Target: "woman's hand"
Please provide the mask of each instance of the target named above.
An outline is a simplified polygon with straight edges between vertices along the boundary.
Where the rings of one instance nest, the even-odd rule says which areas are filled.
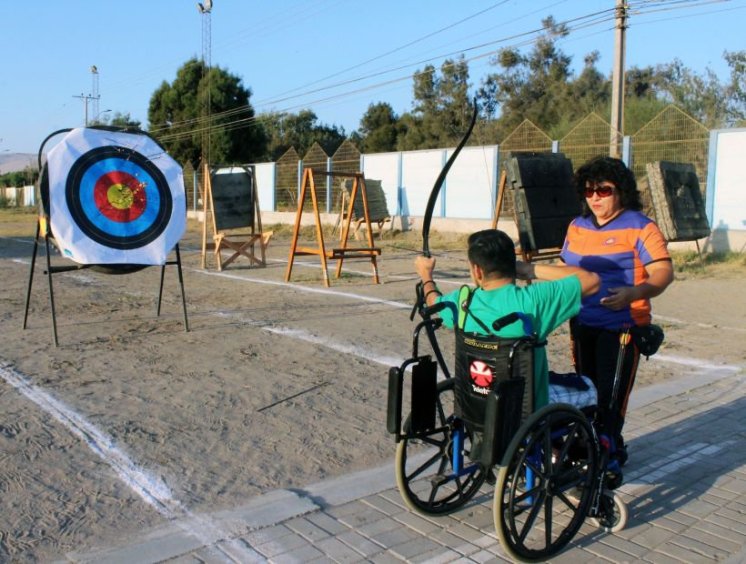
[[[613,310],[619,310],[624,308],[635,300],[648,299],[658,296],[670,285],[674,278],[672,262],[668,260],[664,261],[658,261],[650,264],[645,267],[648,278],[645,282],[633,287],[618,287],[609,289],[609,296],[605,297],[600,300],[601,304]]]
[[[636,287],[617,287],[608,289],[610,295],[601,299],[600,303],[612,310],[618,311],[625,308],[632,302],[638,299],[637,294]]]

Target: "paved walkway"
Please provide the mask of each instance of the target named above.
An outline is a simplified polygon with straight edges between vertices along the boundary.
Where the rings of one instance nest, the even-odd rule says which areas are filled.
[[[616,534],[606,534],[586,523],[568,548],[551,562],[657,562],[746,562],[746,372],[739,367],[699,365],[686,377],[635,391],[625,431],[631,457],[625,469],[625,484],[619,490],[627,500],[630,516],[626,529]],[[492,491],[486,487],[468,506],[449,516],[425,518],[406,509],[395,486],[393,463],[386,466],[313,485],[303,490],[280,490],[263,495],[232,511],[175,522],[119,548],[96,553],[68,555],[70,561],[83,562],[277,562],[498,562],[507,560],[496,537],[492,521]]]

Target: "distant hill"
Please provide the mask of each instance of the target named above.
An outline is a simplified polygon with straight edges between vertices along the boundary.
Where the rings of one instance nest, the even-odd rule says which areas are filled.
[[[0,174],[4,174],[9,172],[22,171],[29,166],[37,168],[37,154],[17,153],[0,153]]]

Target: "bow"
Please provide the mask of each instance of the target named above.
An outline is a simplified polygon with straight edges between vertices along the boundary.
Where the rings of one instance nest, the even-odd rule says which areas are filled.
[[[424,256],[429,257],[431,256],[429,248],[429,235],[430,225],[436,201],[445,179],[448,172],[458,155],[466,143],[472,132],[476,122],[478,111],[476,96],[473,101],[473,112],[469,126],[465,134],[448,160],[441,171],[434,184],[429,197],[425,211],[422,228],[423,248],[422,252]]]

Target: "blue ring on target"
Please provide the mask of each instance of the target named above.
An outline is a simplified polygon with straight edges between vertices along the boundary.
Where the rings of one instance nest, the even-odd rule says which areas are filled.
[[[156,240],[167,227],[172,211],[173,204],[171,192],[168,183],[160,169],[142,154],[124,147],[106,146],[93,149],[82,155],[72,166],[68,174],[65,193],[67,205],[72,219],[84,234],[96,242],[107,247],[123,250],[130,250],[142,247]],[[97,205],[94,193],[97,182],[110,173],[124,173],[136,179],[144,194],[145,208],[134,219],[126,221],[115,221],[107,217]]]

